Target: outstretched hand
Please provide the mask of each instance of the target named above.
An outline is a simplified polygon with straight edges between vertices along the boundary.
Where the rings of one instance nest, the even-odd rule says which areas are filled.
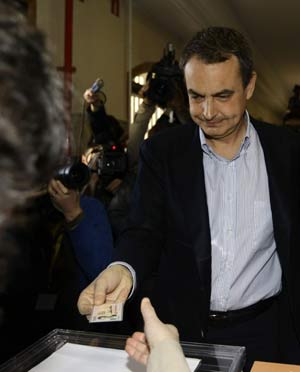
[[[101,305],[105,303],[125,303],[133,286],[132,276],[129,270],[124,266],[117,264],[109,267],[100,273],[98,277],[86,288],[81,293],[77,304],[79,311],[82,315],[90,315],[94,305]]]
[[[165,340],[174,340],[179,341],[179,337],[177,329],[173,325],[167,324],[163,324],[157,316],[155,311],[148,298],[144,298],[141,303],[141,311],[143,316],[144,322],[144,333],[140,332],[135,332],[131,337],[127,339],[125,349],[129,356],[135,360],[145,365],[147,364],[149,356],[151,351],[156,345]]]

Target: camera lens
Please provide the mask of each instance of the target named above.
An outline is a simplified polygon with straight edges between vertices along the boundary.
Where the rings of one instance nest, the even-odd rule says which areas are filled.
[[[69,164],[67,164],[59,169],[56,177],[55,178],[61,181],[64,185],[66,187],[70,189],[81,189],[89,182],[90,178],[90,169],[84,164],[78,160],[71,160]]]

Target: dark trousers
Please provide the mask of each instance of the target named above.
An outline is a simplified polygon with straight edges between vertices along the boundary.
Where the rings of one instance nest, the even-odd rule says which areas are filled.
[[[261,313],[254,318],[240,323],[218,326],[217,324],[209,323],[208,334],[207,332],[206,342],[211,343],[227,345],[246,346],[246,362],[242,372],[249,372],[255,360],[261,361],[287,363],[294,364],[300,364],[300,345],[294,336],[285,341],[291,345],[287,345],[286,350],[294,350],[288,355],[282,355],[282,351],[280,348],[280,332],[279,323],[280,315],[278,303],[276,300],[266,311]],[[295,334],[290,328],[290,336]]]

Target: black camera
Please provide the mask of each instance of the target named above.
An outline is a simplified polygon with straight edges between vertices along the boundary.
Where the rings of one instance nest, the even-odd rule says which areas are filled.
[[[127,154],[124,152],[117,151],[111,150],[107,150],[109,151],[104,151],[103,157],[98,159],[98,165],[99,173],[104,176],[106,175],[109,176],[115,176],[124,174],[127,169]]]
[[[59,169],[55,177],[55,178],[63,183],[63,185],[69,189],[76,189],[80,190],[89,182],[91,173],[89,167],[83,163],[77,158],[70,158],[65,165],[60,168]]]
[[[127,154],[122,147],[115,144],[103,144],[101,145],[97,145],[91,148],[86,152],[85,156],[87,160],[89,168],[100,176],[109,178],[116,177],[124,175],[127,170],[128,161],[127,158]]]
[[[175,58],[175,50],[172,43],[168,43],[164,50],[164,54],[161,60],[157,63],[156,63],[148,74],[147,79],[149,82],[149,88],[145,95],[154,103],[164,108],[169,101],[173,98],[175,93],[174,88],[174,79],[183,80],[183,75],[178,63]]]

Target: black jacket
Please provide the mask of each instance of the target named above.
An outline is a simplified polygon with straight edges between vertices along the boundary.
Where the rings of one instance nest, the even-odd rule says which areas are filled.
[[[158,272],[157,284],[152,299],[162,320],[176,325],[183,340],[200,341],[206,330],[209,308],[211,288],[211,244],[203,165],[203,157],[199,137],[199,130],[195,123],[183,125],[157,135],[146,141],[141,148],[139,169],[128,227],[123,233],[118,245],[118,259],[128,262],[136,270],[138,285],[155,272]],[[300,260],[300,144],[298,135],[280,127],[252,120],[263,148],[268,176],[275,239],[283,273],[283,286],[282,297],[290,304],[288,312],[287,306],[282,306],[282,316],[285,317],[291,314],[300,340],[300,294],[300,271],[298,267]]]

